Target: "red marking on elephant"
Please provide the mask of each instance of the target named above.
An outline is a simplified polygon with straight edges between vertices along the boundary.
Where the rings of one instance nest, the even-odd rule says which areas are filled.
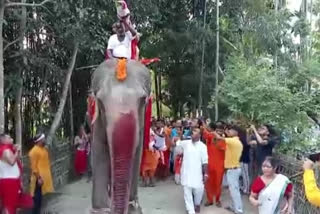
[[[133,159],[133,155],[135,151],[136,147],[136,119],[133,112],[122,115],[115,123],[114,129],[112,135],[113,169],[113,191],[112,198],[113,202],[112,209],[114,214],[125,214],[127,213],[129,197],[131,183],[131,179]]]

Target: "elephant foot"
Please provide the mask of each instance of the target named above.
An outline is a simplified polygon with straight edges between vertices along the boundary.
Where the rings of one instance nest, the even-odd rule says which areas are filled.
[[[111,210],[108,208],[103,208],[99,209],[91,209],[90,214],[111,214]]]
[[[142,209],[137,201],[132,201],[129,203],[129,207],[128,214],[143,214]]]

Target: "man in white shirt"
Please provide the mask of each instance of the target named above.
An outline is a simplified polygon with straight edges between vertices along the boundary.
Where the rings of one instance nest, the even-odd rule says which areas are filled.
[[[208,178],[207,169],[208,161],[207,148],[205,144],[200,141],[201,134],[200,133],[200,129],[194,128],[192,132],[191,140],[178,141],[176,150],[179,154],[183,154],[183,158],[181,172],[181,183],[183,187],[184,191],[184,198],[187,212],[190,214],[200,213],[200,205],[203,197],[204,189],[204,184]]]
[[[121,58],[132,59],[136,57],[137,56],[132,56],[132,41],[139,38],[137,38],[137,33],[136,31],[131,24],[125,21],[121,21],[119,22],[118,22],[113,25],[113,31],[117,32],[114,34],[109,38],[107,50],[107,54],[108,58]],[[128,31],[125,30],[128,29]]]

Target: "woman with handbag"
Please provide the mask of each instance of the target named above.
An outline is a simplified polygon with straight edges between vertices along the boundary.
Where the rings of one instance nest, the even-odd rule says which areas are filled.
[[[74,142],[74,146],[76,147],[75,160],[74,165],[76,174],[78,175],[82,175],[86,172],[87,168],[87,163],[89,144],[89,138],[86,133],[85,130],[84,126],[81,126],[79,130],[79,133],[77,137],[76,135]]]
[[[5,134],[1,134],[0,137],[0,189],[1,209],[1,213],[8,214],[16,214],[18,208],[32,208],[33,205],[31,196],[23,193],[22,188],[22,165],[20,159],[20,149],[13,145],[13,140],[10,136]]]

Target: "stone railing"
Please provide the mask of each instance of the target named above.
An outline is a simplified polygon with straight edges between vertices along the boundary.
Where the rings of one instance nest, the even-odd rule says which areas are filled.
[[[317,208],[311,205],[307,200],[305,196],[305,193],[303,183],[303,175],[299,173],[302,171],[302,162],[294,158],[282,155],[277,155],[277,157],[280,161],[280,163],[279,172],[289,177],[291,181],[292,181],[294,185],[295,199],[295,213],[298,214],[316,214],[320,213],[320,208]],[[316,174],[320,175],[319,174],[318,171]],[[320,181],[319,178],[318,181]]]
[[[71,144],[67,141],[65,142],[56,142],[54,145],[49,147],[51,164],[51,170],[53,181],[53,182],[55,189],[56,189],[65,185],[69,182],[73,175],[73,150]],[[22,159],[23,163],[23,179],[25,190],[29,190],[30,176],[30,164],[28,156],[24,156]]]

